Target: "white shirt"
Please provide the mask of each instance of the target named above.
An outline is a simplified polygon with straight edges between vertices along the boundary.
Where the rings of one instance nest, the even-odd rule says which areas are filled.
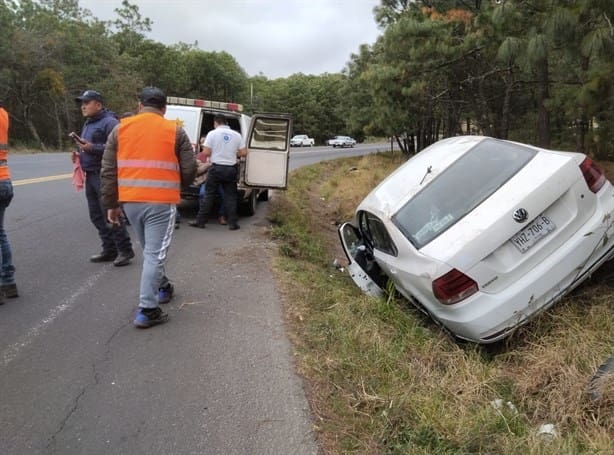
[[[208,133],[205,139],[204,146],[211,149],[211,162],[215,164],[224,165],[235,165],[237,161],[237,151],[245,146],[245,142],[240,133],[233,130],[227,125],[220,125]]]

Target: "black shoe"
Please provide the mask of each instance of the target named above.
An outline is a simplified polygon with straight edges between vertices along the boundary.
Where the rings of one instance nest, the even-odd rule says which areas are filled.
[[[149,328],[156,325],[162,324],[168,321],[169,317],[167,313],[165,313],[159,308],[148,309],[140,308],[133,322],[137,328]]]
[[[113,266],[119,267],[124,266],[129,264],[131,259],[135,257],[135,253],[132,249],[125,252],[120,252],[119,254],[113,262]]]
[[[235,224],[229,224],[228,229],[231,230],[236,230],[240,229],[240,226],[238,224],[234,223]]]
[[[3,295],[8,298],[15,298],[19,296],[18,293],[17,286],[14,282],[13,284],[1,285],[0,288],[0,298],[2,294]]]
[[[196,221],[192,221],[188,222],[188,224],[189,226],[198,228],[203,229],[206,227],[205,223],[202,223],[195,220]]]
[[[94,255],[90,257],[90,261],[95,263],[104,262],[109,262],[114,261],[118,254],[116,251],[102,251],[101,253]]]

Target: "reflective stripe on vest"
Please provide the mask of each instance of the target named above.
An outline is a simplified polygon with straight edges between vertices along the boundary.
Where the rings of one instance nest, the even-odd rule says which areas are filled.
[[[118,160],[118,166],[121,167],[145,168],[160,169],[168,169],[178,171],[180,170],[178,163],[172,163],[164,161],[146,160],[134,159],[129,160]]]
[[[119,201],[124,202],[178,203],[180,199],[180,168],[175,151],[176,129],[176,122],[164,119],[160,114],[146,112],[122,120],[118,130],[118,148],[117,157]]]
[[[9,118],[8,113],[5,109],[0,107],[0,180],[10,180],[10,174],[7,162],[8,156],[8,140]]]
[[[118,179],[118,185],[123,186],[136,187],[149,188],[153,188],[157,187],[162,188],[180,188],[180,184],[176,182],[171,182],[158,180],[154,180],[130,179]]]

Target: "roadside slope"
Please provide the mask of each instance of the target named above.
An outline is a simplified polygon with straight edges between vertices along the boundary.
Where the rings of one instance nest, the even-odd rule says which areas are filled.
[[[275,199],[269,218],[275,223],[273,234],[280,245],[276,268],[283,289],[287,319],[295,348],[299,371],[308,379],[310,401],[320,442],[327,453],[504,454],[612,453],[614,449],[614,393],[597,403],[589,401],[586,386],[598,366],[611,355],[614,344],[614,316],[612,311],[614,264],[610,262],[571,295],[502,344],[486,347],[455,343],[403,300],[375,300],[364,296],[346,275],[332,267],[333,259],[344,260],[336,232],[336,223],[351,219],[358,201],[403,160],[401,156],[385,154],[318,164],[293,173],[291,189]],[[541,424],[553,424],[557,435],[553,438],[537,434]]]

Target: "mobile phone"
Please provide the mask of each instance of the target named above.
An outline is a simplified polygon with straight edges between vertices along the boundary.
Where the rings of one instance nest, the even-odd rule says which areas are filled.
[[[72,133],[69,133],[69,137],[70,137],[76,142],[80,144],[84,144],[85,142],[83,139],[74,132],[70,132]]]

